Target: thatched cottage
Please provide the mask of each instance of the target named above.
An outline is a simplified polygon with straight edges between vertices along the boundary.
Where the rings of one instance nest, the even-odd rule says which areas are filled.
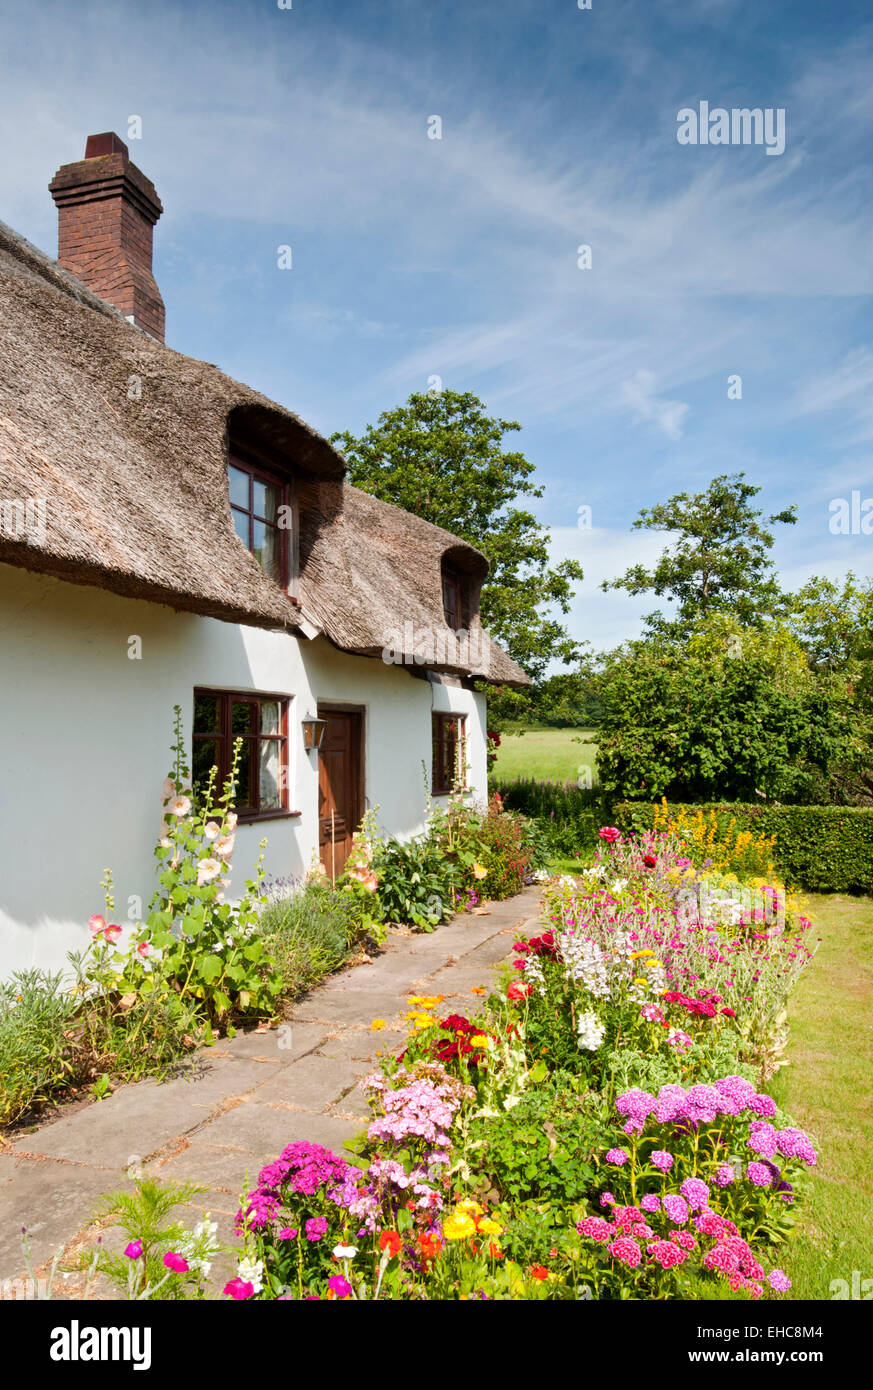
[[[152,272],[152,233],[161,202],[116,135],[90,137],[84,159],[59,170],[50,186],[59,213],[59,259],[53,261],[0,223],[0,976],[34,963],[58,968],[68,948],[84,944],[89,913],[101,909],[100,877],[108,864],[115,874],[119,921],[151,897],[173,705],[183,708],[186,743],[195,778],[214,763],[226,770],[235,736],[244,737],[235,872],[245,877],[265,836],[267,873],[276,878],[301,876],[316,856],[338,872],[365,807],[376,807],[384,831],[405,837],[422,826],[427,781],[437,797],[461,774],[472,794],[486,787],[485,701],[473,682],[526,683],[525,674],[481,631],[477,605],[488,562],[459,538],[347,485],[343,456],[296,415],[209,366],[164,345],[164,308]]]

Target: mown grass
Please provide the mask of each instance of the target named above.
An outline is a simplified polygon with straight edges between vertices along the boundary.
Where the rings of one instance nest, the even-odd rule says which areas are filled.
[[[502,779],[528,777],[559,781],[575,781],[584,774],[582,769],[589,768],[592,786],[597,786],[596,763],[596,731],[578,728],[534,728],[519,734],[503,734],[492,776]]]
[[[791,1040],[786,1054],[790,1064],[779,1072],[771,1088],[776,1100],[815,1140],[821,1153],[797,1227],[784,1255],[784,1267],[793,1283],[791,1298],[823,1300],[835,1298],[832,1282],[843,1279],[851,1291],[854,1270],[861,1281],[873,1278],[873,1163],[873,903],[873,899],[833,895],[808,898],[816,936],[823,938],[816,958],[790,1003]]]

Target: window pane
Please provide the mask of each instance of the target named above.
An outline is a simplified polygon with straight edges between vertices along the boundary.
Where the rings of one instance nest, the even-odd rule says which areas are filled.
[[[254,703],[233,701],[232,707],[231,730],[234,738],[240,735],[245,735],[253,732],[253,717],[256,707]]]
[[[260,733],[265,734],[276,734],[280,733],[279,722],[279,701],[261,701],[261,720]]]
[[[231,504],[249,510],[249,487],[250,479],[249,474],[230,464],[228,470],[230,500]]]
[[[213,766],[218,766],[218,740],[211,740],[195,739],[193,745],[192,768],[192,784],[195,792],[202,792],[205,788],[210,770]]]
[[[193,733],[212,733],[218,731],[219,707],[219,701],[217,697],[204,695],[195,695]]]
[[[275,527],[267,526],[264,522],[255,520],[253,524],[253,537],[252,552],[264,571],[277,582],[281,582],[281,573],[279,539],[280,533]]]
[[[253,740],[246,740],[243,745],[237,772],[237,779],[235,787],[234,803],[237,810],[253,807],[254,803],[252,797],[253,786],[251,772],[251,766],[255,745]]]
[[[232,513],[234,528],[238,536],[243,542],[247,548],[250,548],[250,519],[248,514],[232,508]]]
[[[281,489],[277,486],[254,478],[253,483],[253,510],[256,515],[274,524],[278,523],[278,509],[281,503]]]
[[[280,808],[282,803],[280,787],[281,755],[281,745],[279,740],[261,740],[260,751],[260,806],[262,810]]]

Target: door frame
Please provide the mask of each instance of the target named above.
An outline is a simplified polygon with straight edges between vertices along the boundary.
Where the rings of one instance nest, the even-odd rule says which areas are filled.
[[[367,705],[323,699],[316,699],[316,713],[318,718],[323,718],[327,714],[350,714],[358,716],[357,725],[359,731],[358,742],[358,773],[357,784],[358,814],[355,831],[367,808],[366,787],[366,727]],[[319,858],[321,846],[319,842],[318,848]]]

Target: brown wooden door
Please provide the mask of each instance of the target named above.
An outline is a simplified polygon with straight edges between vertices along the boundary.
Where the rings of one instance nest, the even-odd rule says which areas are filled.
[[[319,717],[327,721],[319,755],[319,850],[321,861],[330,876],[335,877],[341,873],[352,847],[352,839],[363,815],[362,758],[362,737],[363,721],[361,713],[319,707]]]

